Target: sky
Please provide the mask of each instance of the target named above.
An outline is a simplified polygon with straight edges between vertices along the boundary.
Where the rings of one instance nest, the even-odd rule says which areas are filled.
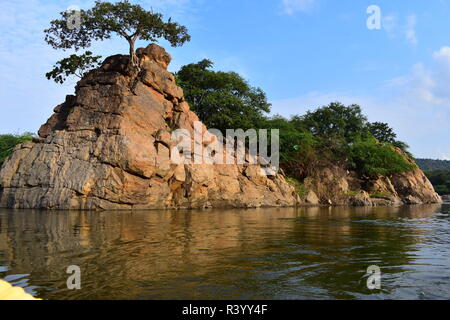
[[[207,58],[214,61],[216,70],[239,72],[252,86],[263,88],[272,104],[272,114],[280,114],[287,117],[320,107],[334,101],[339,101],[345,104],[359,104],[371,122],[380,121],[389,123],[396,131],[400,140],[407,142],[411,147],[410,151],[417,157],[450,159],[450,0],[357,0],[130,0],[149,9],[160,12],[187,27],[192,37],[191,41],[182,47],[172,48],[166,41],[159,41],[172,56],[171,71],[177,71],[181,66]],[[0,0],[0,133],[36,132],[50,116],[54,107],[63,102],[65,95],[74,93],[75,78],[61,85],[45,79],[45,74],[59,60],[71,52],[56,51],[45,43],[43,30],[49,26],[49,21],[58,17],[60,12],[74,5],[84,9],[90,8],[95,1],[81,0]],[[94,44],[90,50],[105,57],[117,53],[128,53],[127,42],[120,37]],[[380,28],[369,29],[367,23],[373,14],[366,11],[373,4],[380,9]],[[138,46],[149,44],[141,41]]]

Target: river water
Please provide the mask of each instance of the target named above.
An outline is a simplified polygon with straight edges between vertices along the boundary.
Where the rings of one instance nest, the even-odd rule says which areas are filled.
[[[13,210],[0,209],[0,277],[40,298],[49,299],[386,299],[450,299],[450,204],[393,208],[299,208],[235,210],[115,212],[60,212]],[[67,269],[70,265],[79,266],[81,271],[81,290],[67,290]],[[381,267],[381,289],[369,290],[367,286],[367,268],[372,265]]]

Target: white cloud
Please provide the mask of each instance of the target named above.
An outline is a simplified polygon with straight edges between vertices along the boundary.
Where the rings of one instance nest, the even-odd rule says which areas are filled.
[[[282,0],[282,3],[283,13],[290,15],[291,15],[297,12],[309,12],[313,9],[317,2],[317,0]]]
[[[419,43],[418,42],[415,29],[417,21],[417,19],[415,15],[411,15],[407,17],[406,30],[405,32],[407,41],[411,44],[413,45],[417,45]]]
[[[446,46],[445,46],[440,49],[440,50],[433,53],[433,57],[434,59],[447,65],[448,66],[450,66],[450,47]]]
[[[391,14],[389,15],[383,16],[382,21],[382,25],[385,31],[387,32],[388,36],[392,36],[393,37],[397,28],[398,28],[398,23],[397,21],[398,19],[396,15]]]
[[[389,14],[382,17],[382,24],[383,28],[389,37],[395,39],[403,38],[410,44],[414,46],[418,45],[418,39],[416,31],[417,21],[417,16],[413,14],[409,15],[404,18],[400,18],[395,14]]]

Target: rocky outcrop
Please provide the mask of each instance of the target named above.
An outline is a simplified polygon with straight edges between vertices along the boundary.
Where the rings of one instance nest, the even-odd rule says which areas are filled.
[[[389,177],[381,176],[375,179],[363,179],[358,176],[356,172],[347,170],[342,167],[335,164],[328,163],[325,165],[315,167],[305,180],[304,178],[304,186],[308,191],[308,196],[303,200],[308,202],[308,198],[317,198],[319,204],[330,205],[373,206],[387,206],[409,204],[426,204],[441,203],[442,199],[435,191],[425,174],[418,168],[411,171],[395,174]]]
[[[142,71],[137,81],[130,79],[127,72],[128,56],[117,55],[106,59],[101,67],[88,73],[77,85],[75,95],[67,97],[64,103],[56,107],[52,116],[39,130],[39,137],[16,147],[13,154],[5,162],[0,172],[0,207],[16,208],[71,209],[144,209],[178,208],[287,206],[295,205],[298,198],[293,188],[280,173],[271,176],[261,175],[261,166],[252,164],[174,164],[170,157],[174,151],[171,131],[182,128],[191,133],[198,118],[190,109],[184,98],[182,89],[176,85],[174,76],[166,70],[171,59],[164,49],[154,44],[137,51]],[[210,140],[214,139],[202,124],[204,135]]]
[[[303,181],[292,185],[287,182],[282,174],[261,174],[265,166],[251,164],[248,155],[244,164],[219,164],[211,154],[206,162],[196,164],[172,161],[174,155],[183,160],[199,151],[193,147],[194,153],[185,154],[174,146],[179,142],[172,133],[179,129],[185,130],[189,145],[194,145],[194,129],[199,119],[190,109],[184,98],[182,89],[176,85],[175,78],[167,69],[172,58],[157,44],[136,50],[141,69],[138,79],[131,79],[128,70],[129,56],[118,55],[107,58],[99,69],[91,71],[77,85],[75,95],[67,97],[65,102],[54,109],[54,113],[39,130],[39,137],[18,146],[2,166],[0,173],[0,207],[17,208],[111,210],[185,208],[291,206],[298,204],[370,206],[438,203],[442,201],[420,169],[370,180],[363,179],[354,172],[332,163],[315,166]],[[200,123],[200,130],[204,137],[200,149],[200,153],[211,144],[219,141],[209,133],[204,125]],[[223,156],[237,157],[224,150]]]

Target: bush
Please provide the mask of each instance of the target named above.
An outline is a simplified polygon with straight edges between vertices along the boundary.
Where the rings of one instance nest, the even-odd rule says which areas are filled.
[[[311,133],[297,126],[291,121],[284,118],[278,115],[268,118],[262,123],[262,127],[269,130],[274,129],[280,129],[280,158],[283,163],[293,161],[307,161],[313,152],[317,141]]]
[[[6,134],[0,135],[0,167],[6,159],[12,152],[14,150],[15,146],[22,143],[26,141],[31,141],[34,135],[34,134],[27,132],[25,134],[19,135]]]
[[[354,168],[361,174],[370,178],[374,178],[380,175],[387,176],[391,175],[395,173],[407,171],[415,169],[415,165],[407,161],[404,156],[395,150],[394,147],[388,144],[381,144],[375,138],[355,142],[352,146],[350,153]]]

